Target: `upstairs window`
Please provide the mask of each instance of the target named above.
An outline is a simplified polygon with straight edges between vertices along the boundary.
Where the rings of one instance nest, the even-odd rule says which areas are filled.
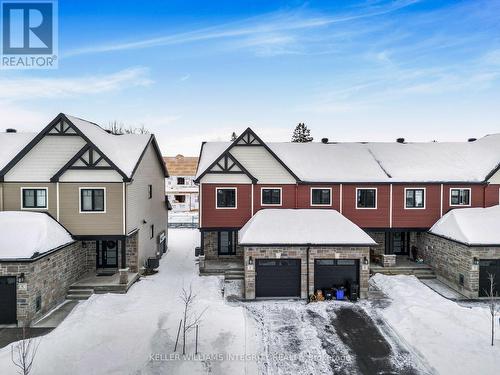
[[[148,199],[152,199],[152,185],[148,185]]]
[[[185,185],[185,178],[183,177],[177,177],[177,185]]]
[[[356,208],[367,209],[376,209],[377,207],[376,201],[377,199],[377,189],[375,188],[357,188],[356,191],[357,191],[356,196],[357,194]]]
[[[453,206],[470,206],[471,189],[467,188],[464,188],[460,189],[451,189],[450,192],[450,205]]]
[[[22,209],[47,209],[47,188],[22,188]]]
[[[330,206],[332,202],[332,192],[331,188],[311,188],[311,206]]]
[[[262,188],[261,191],[261,204],[264,205],[277,205],[277,206],[281,205],[281,188]]]
[[[217,188],[216,191],[216,208],[236,208],[236,188]]]
[[[421,188],[408,188],[406,189],[405,190],[405,208],[409,209],[416,208],[424,209],[425,207],[425,189]]]
[[[81,212],[105,212],[105,188],[84,188],[80,190],[81,198]]]

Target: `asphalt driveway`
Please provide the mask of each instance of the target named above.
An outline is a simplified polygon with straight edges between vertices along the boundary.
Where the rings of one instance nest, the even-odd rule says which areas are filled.
[[[12,327],[8,327],[6,328],[0,328],[0,348],[4,347],[11,343],[22,339],[23,335],[22,328]],[[42,336],[48,333],[54,329],[52,328],[45,327],[43,328],[30,328],[29,330],[28,337],[37,337]]]

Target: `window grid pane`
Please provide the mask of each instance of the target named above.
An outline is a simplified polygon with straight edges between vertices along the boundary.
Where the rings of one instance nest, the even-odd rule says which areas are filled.
[[[361,208],[375,208],[376,206],[376,190],[374,189],[359,189],[357,195],[357,201],[358,205],[357,206]]]
[[[235,189],[218,189],[217,192],[217,207],[222,208],[235,208],[236,206],[236,193]]]

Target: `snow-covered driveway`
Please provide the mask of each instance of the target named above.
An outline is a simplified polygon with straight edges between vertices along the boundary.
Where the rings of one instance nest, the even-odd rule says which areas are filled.
[[[200,340],[199,351],[206,354],[219,353],[242,355],[248,352],[250,345],[246,341],[246,336],[253,337],[247,330],[245,310],[240,306],[232,306],[224,302],[221,293],[221,277],[198,277],[194,255],[194,248],[199,242],[198,230],[180,229],[170,231],[169,253],[161,259],[160,273],[143,278],[124,295],[95,295],[75,308],[61,325],[42,339],[34,366],[33,375],[94,374],[205,374],[209,368],[215,374],[235,374],[254,373],[251,362],[211,360],[172,361],[167,355],[172,354],[181,314],[179,295],[180,289],[192,283],[193,290],[198,294],[199,310],[208,307],[200,328]],[[0,350],[0,375],[17,374],[10,360],[10,345]],[[188,343],[188,353],[194,354],[194,331]]]

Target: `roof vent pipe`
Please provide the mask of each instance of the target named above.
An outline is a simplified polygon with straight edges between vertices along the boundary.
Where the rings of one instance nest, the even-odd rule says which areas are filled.
[[[405,143],[405,138],[397,138],[397,143],[401,143],[401,144]]]
[[[329,141],[329,139],[327,138],[322,138],[321,141],[323,144],[327,144]]]
[[[17,130],[13,128],[7,128],[6,131],[6,133],[17,133]]]
[[[473,142],[477,140],[477,138],[470,138],[469,137],[468,142]]]

